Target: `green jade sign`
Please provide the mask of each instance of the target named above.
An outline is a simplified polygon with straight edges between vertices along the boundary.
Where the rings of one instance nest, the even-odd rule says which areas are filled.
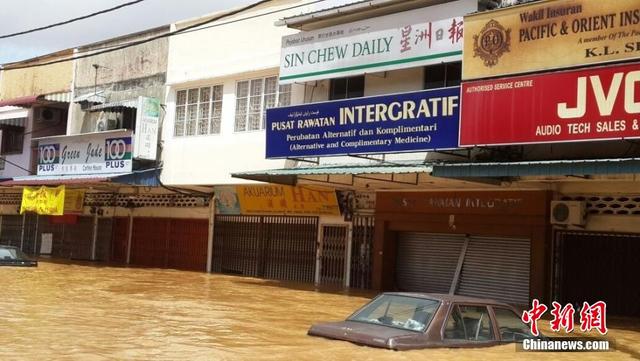
[[[282,39],[280,78],[280,84],[357,75],[369,72],[378,72],[461,60],[463,28],[463,15],[477,10],[477,2],[473,0],[460,0],[449,3],[394,14],[287,36]]]

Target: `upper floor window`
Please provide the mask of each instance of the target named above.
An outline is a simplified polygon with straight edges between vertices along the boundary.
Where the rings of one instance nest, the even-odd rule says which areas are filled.
[[[174,136],[190,136],[195,135],[220,134],[223,88],[222,84],[214,86],[181,90],[177,92],[176,103],[176,109],[174,129]]]
[[[364,96],[365,78],[363,74],[362,76],[358,76],[350,77],[343,78],[331,79],[330,88],[329,100],[334,100],[352,98],[360,97]]]
[[[22,153],[23,149],[24,137],[24,128],[20,127],[4,127],[0,132],[0,153],[4,155],[5,154],[17,154]]]
[[[266,109],[278,106],[286,106],[291,104],[291,85],[278,85],[278,76],[236,82],[236,109],[234,130],[237,132],[259,130],[264,129],[266,121]]]
[[[461,84],[461,62],[454,62],[450,63],[444,63],[431,65],[425,67],[424,82],[424,89],[432,89],[444,87],[457,86]]]

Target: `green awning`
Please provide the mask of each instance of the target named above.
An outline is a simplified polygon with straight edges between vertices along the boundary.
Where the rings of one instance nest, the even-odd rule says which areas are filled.
[[[425,173],[431,172],[432,166],[421,161],[414,161],[410,162],[379,163],[367,164],[335,164],[288,168],[232,173],[232,177],[250,180],[272,183],[295,185],[300,176],[321,176],[344,175],[350,176],[369,175],[373,176],[377,174],[382,175]],[[386,181],[382,178],[381,181]]]
[[[491,178],[535,176],[579,176],[640,173],[640,158],[619,158],[613,159],[571,160],[555,160],[545,161],[472,163],[453,163],[433,165],[432,176],[450,178]]]

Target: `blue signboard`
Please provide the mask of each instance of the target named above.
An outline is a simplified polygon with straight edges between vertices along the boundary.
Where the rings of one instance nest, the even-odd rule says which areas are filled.
[[[458,148],[460,87],[452,87],[415,92],[333,101],[267,109],[267,125],[266,158],[304,157],[377,153],[395,153]]]

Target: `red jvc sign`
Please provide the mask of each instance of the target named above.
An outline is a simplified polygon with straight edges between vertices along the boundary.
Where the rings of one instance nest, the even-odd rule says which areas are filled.
[[[464,83],[462,87],[462,111],[460,123],[460,146],[515,144],[634,138],[640,138],[640,64],[635,64],[595,68],[584,70],[560,72]]]

